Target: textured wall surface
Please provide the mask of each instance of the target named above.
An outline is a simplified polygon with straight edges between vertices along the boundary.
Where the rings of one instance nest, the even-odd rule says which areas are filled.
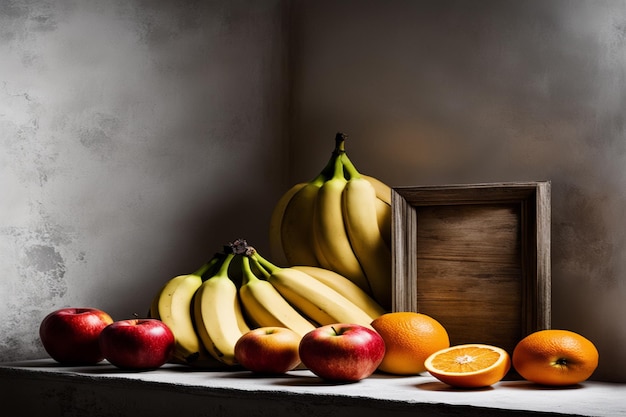
[[[146,313],[151,296],[167,278],[193,271],[226,242],[242,236],[261,247],[266,244],[267,224],[272,204],[286,185],[281,160],[285,98],[285,47],[284,4],[280,1],[224,1],[60,0],[9,0],[0,2],[0,298],[0,361],[43,356],[36,329],[44,315],[58,307],[87,305],[101,307],[119,319]]]
[[[326,162],[338,129],[350,135],[347,149],[358,168],[393,185],[552,180],[552,326],[577,330],[596,342],[602,358],[595,379],[624,381],[626,340],[626,236],[622,227],[626,206],[626,2],[567,0],[495,1],[387,0],[293,0],[291,19],[286,23],[287,1],[8,0],[0,2],[0,297],[0,361],[42,356],[36,330],[42,315],[57,307],[81,304],[103,307],[119,318],[144,309],[156,288],[168,277],[191,270],[227,240],[243,236],[263,247],[271,205],[288,184],[314,177]],[[287,121],[284,101],[290,81],[291,117]],[[290,73],[285,66],[285,48],[291,44]],[[292,145],[290,171],[282,162]],[[292,38],[288,42],[285,24],[290,24]]]
[[[292,20],[293,38],[292,138],[294,142],[293,180],[309,179],[319,172],[332,150],[334,134],[342,130],[350,136],[346,145],[351,158],[363,172],[379,177],[392,186],[434,184],[542,180],[552,180],[552,326],[578,331],[594,341],[600,350],[600,365],[594,378],[626,381],[626,321],[626,236],[623,226],[626,209],[626,15],[625,1],[536,0],[528,1],[364,1],[305,1],[295,1]]]

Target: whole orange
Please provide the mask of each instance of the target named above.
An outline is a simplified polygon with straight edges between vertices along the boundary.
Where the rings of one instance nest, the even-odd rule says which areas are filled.
[[[373,320],[371,325],[382,337],[385,343],[386,350],[385,355],[378,369],[383,372],[400,375],[409,375],[418,374],[426,371],[424,364],[425,360],[433,353],[450,346],[449,337],[445,328],[435,319],[425,314],[413,312],[390,312],[382,315]]]
[[[521,340],[516,346],[513,352],[512,359],[513,366],[520,376],[532,382],[544,385],[561,386],[577,384],[589,378],[597,367],[599,358],[598,350],[591,341],[579,334],[568,330],[549,329],[532,333]]]

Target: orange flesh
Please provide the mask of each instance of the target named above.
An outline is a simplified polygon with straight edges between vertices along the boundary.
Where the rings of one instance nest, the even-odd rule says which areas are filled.
[[[478,371],[488,368],[498,361],[500,357],[500,353],[489,349],[483,348],[474,347],[470,348],[462,348],[452,351],[440,354],[433,360],[432,365],[443,372],[458,373],[466,373]]]

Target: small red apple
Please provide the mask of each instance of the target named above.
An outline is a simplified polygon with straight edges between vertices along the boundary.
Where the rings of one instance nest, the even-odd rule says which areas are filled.
[[[109,314],[99,309],[93,308],[62,308],[48,314],[41,322],[39,330],[40,339],[47,353],[55,360],[63,364],[72,365],[85,365],[96,364],[104,359],[98,342],[100,331],[114,321]]]
[[[362,325],[345,323],[338,323],[319,327],[306,334],[302,339],[299,346],[299,352],[302,363],[312,372],[321,378],[331,381],[355,382],[368,377],[375,371],[383,359],[385,351],[385,345],[381,336],[375,331]]]
[[[169,327],[159,319],[143,318],[116,321],[104,328],[100,334],[99,341],[103,355],[109,362],[119,368],[134,370],[144,370],[155,369],[161,366],[171,359],[175,345],[175,338]]]
[[[273,374],[282,374],[295,368],[300,364],[300,360],[298,351],[301,338],[298,334],[289,328],[279,327],[261,327],[249,331],[241,336],[235,345],[234,351],[236,360],[240,365],[249,370],[256,373]]]

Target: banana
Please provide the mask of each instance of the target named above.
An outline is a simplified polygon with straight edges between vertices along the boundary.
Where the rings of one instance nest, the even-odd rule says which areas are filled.
[[[307,274],[333,289],[351,301],[364,311],[371,317],[375,318],[385,313],[387,311],[369,295],[347,278],[333,271],[322,268],[310,266],[302,266],[298,265],[291,267]]]
[[[309,318],[321,325],[340,323],[356,323],[371,328],[371,323],[374,319],[348,299],[326,285],[307,274],[294,268],[281,268],[272,264],[256,252],[252,256],[258,260],[270,273],[268,280],[287,301]]]
[[[192,274],[176,276],[165,283],[153,300],[150,310],[151,317],[157,318],[164,322],[173,332],[176,342],[174,356],[184,363],[191,363],[200,353],[203,349],[202,344],[195,330],[193,320],[190,313],[192,301],[195,293],[202,283],[202,275],[221,261],[217,255],[209,261]]]
[[[214,358],[228,365],[235,365],[234,346],[241,335],[250,329],[245,323],[239,300],[237,287],[228,275],[228,268],[235,255],[234,253],[228,253],[218,271],[202,283],[196,291],[193,303],[193,315],[195,319],[197,331],[204,346]]]
[[[360,175],[345,153],[341,155],[344,167],[350,176],[342,194],[342,201],[343,217],[350,242],[355,255],[366,276],[374,299],[386,309],[391,308],[391,252],[385,243],[378,225],[376,207],[377,198],[375,190],[371,183]]]
[[[303,182],[293,186],[280,197],[271,214],[269,226],[269,235],[270,255],[280,264],[287,264],[287,259],[284,252],[282,235],[283,219],[287,206],[295,194],[309,183]]]
[[[360,174],[360,176],[367,180],[373,186],[376,193],[376,197],[387,205],[391,207],[391,188],[386,184],[380,180],[374,177],[364,174]]]
[[[363,174],[359,175],[368,181],[373,187],[375,191],[377,199],[376,204],[377,220],[380,231],[387,247],[391,250],[391,230],[392,224],[391,211],[391,187],[374,177]]]
[[[378,227],[385,244],[390,251],[392,248],[392,238],[391,234],[392,224],[392,219],[391,215],[392,211],[391,206],[386,204],[385,202],[377,198],[375,204],[376,208],[377,220]]]
[[[319,263],[313,244],[313,222],[315,203],[316,198],[321,187],[325,180],[324,174],[321,174],[313,180],[308,183],[297,192],[290,200],[284,212],[281,228],[282,248],[286,261],[286,265],[300,264],[317,266]]]
[[[320,264],[314,247],[313,230],[313,221],[316,197],[321,186],[332,173],[334,157],[331,157],[326,165],[314,179],[306,183],[299,183],[294,186],[283,195],[275,207],[272,216],[273,223],[270,224],[270,246],[272,255],[282,264],[287,265],[299,264],[316,266]]]
[[[371,294],[371,289],[360,263],[353,251],[344,222],[342,206],[342,195],[347,183],[344,173],[344,169],[341,155],[345,154],[344,145],[345,136],[338,132],[336,139],[337,144],[334,153],[333,168],[333,176],[320,187],[316,200],[314,216],[314,237],[316,241],[316,249],[320,251],[318,257],[322,262],[322,267],[336,272],[348,278],[367,293]]]
[[[241,300],[244,310],[253,322],[259,327],[272,326],[285,327],[292,330],[302,337],[307,333],[316,327],[291,306],[273,286],[268,281],[259,279],[252,271],[250,264],[250,256],[244,256],[242,260],[242,265],[244,278],[244,282],[239,291]]]

